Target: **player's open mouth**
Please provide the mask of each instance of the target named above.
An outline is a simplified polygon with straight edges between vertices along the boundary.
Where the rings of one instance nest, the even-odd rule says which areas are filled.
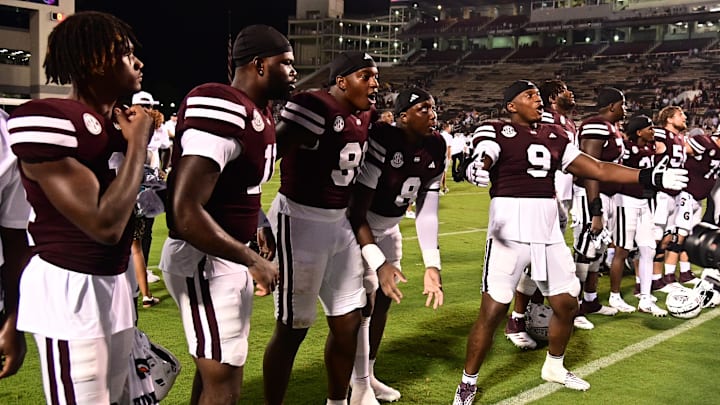
[[[376,93],[372,93],[368,95],[368,99],[372,105],[376,103],[377,95]]]

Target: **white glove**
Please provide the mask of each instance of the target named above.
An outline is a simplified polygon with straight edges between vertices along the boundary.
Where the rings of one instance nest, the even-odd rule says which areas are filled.
[[[469,164],[466,169],[466,179],[471,183],[479,187],[487,187],[490,182],[489,176],[489,172],[483,169],[483,163],[479,161],[475,160]]]
[[[641,184],[673,190],[683,190],[687,185],[688,180],[687,170],[679,168],[668,168],[669,156],[665,156],[660,162],[656,164],[654,168],[650,169],[642,169],[639,177],[639,181]],[[649,173],[647,172],[653,170]]]
[[[591,240],[594,245],[595,249],[600,249],[603,245],[607,245],[606,246],[612,242],[611,234],[607,228],[603,227],[602,231],[596,235],[592,236]]]

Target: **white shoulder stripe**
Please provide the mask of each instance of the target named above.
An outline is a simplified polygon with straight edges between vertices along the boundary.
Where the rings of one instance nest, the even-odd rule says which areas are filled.
[[[303,117],[292,112],[287,109],[283,109],[281,112],[281,116],[282,118],[295,123],[305,128],[311,132],[317,135],[322,135],[324,132],[324,127],[318,125],[314,122],[312,122]]]
[[[226,122],[237,126],[245,130],[245,122],[244,118],[234,114],[218,110],[203,108],[187,108],[185,112],[184,118],[204,118],[213,119]]]
[[[77,131],[70,120],[66,119],[56,118],[44,116],[24,116],[22,117],[13,118],[8,121],[8,130],[18,129],[24,127],[40,127],[51,128],[74,132]]]
[[[315,122],[316,125],[323,127],[325,126],[325,118],[322,116],[294,102],[288,101],[284,108],[288,109],[305,116],[309,119]]]
[[[379,142],[372,138],[368,138],[370,148],[371,147],[372,147],[382,154],[386,154],[387,152],[386,148],[382,146]]]
[[[372,155],[375,159],[377,159],[380,163],[384,163],[385,161],[385,157],[376,150],[373,148],[368,148],[368,154]]]
[[[482,125],[477,128],[476,129],[474,132],[485,131],[490,131],[494,132],[495,130],[494,126],[492,125]]]
[[[239,114],[243,116],[243,117],[247,117],[247,114],[245,106],[223,99],[214,97],[194,96],[188,98],[186,102],[187,107],[196,106],[210,106],[222,108]]]
[[[703,152],[707,149],[704,146],[694,139],[690,138],[687,143],[691,146],[691,148],[700,154],[705,153]]]
[[[476,131],[473,135],[472,139],[475,139],[479,137],[492,138],[496,138],[496,134],[494,130],[492,131]]]
[[[581,133],[581,136],[590,135],[598,135],[602,136],[607,137],[611,134],[610,133],[607,129],[602,129],[584,128]]]
[[[79,145],[76,137],[71,135],[66,135],[53,132],[31,131],[19,131],[11,134],[10,139],[10,144],[13,145],[21,143],[36,143],[53,145],[65,147],[75,148]]]
[[[588,124],[583,125],[583,129],[596,129],[608,130],[608,126],[605,124],[588,123]]]

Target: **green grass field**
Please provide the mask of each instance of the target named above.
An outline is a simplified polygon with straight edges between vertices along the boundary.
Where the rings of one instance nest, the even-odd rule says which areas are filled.
[[[376,375],[402,392],[401,404],[450,404],[463,369],[466,337],[479,308],[482,263],[488,203],[487,190],[450,182],[451,192],[441,198],[440,226],[445,305],[437,310],[425,308],[422,287],[423,266],[412,220],[404,219],[401,224],[405,242],[403,269],[409,281],[401,287],[405,295],[403,302],[393,307],[376,366]],[[673,318],[654,318],[645,314],[621,314],[615,317],[590,316],[596,327],[593,331],[576,331],[569,344],[565,364],[571,370],[598,370],[583,375],[593,385],[589,391],[582,393],[562,389],[534,401],[538,403],[565,404],[717,404],[720,400],[713,388],[720,371],[720,363],[714,349],[720,330],[719,310],[706,310],[695,320],[685,321]],[[498,331],[495,347],[480,372],[478,403],[497,403],[541,385],[540,370],[546,352],[543,346],[534,351],[523,352],[515,348]],[[183,369],[165,404],[188,404],[194,365],[187,351],[177,308],[160,282],[151,285],[154,294],[163,301],[151,309],[140,309],[140,326],[152,339],[173,351],[183,364]],[[286,404],[325,404],[325,373],[323,349],[328,326],[319,318],[298,353],[286,399]],[[262,356],[274,326],[272,299],[264,296],[255,300],[250,339],[250,351],[246,366],[241,403],[262,404]],[[18,375],[0,382],[0,405],[19,404],[41,404],[44,400],[36,350],[29,337],[29,351],[23,368]],[[166,234],[164,218],[157,218],[150,264],[156,267]],[[634,279],[628,276],[623,279],[623,292],[630,305],[638,304],[632,293]],[[263,201],[267,209],[278,187],[278,175],[266,188]],[[600,300],[607,303],[608,276],[600,280]],[[646,342],[672,333],[676,335],[654,346]],[[662,307],[665,294],[658,294]],[[511,403],[527,403],[521,399]]]

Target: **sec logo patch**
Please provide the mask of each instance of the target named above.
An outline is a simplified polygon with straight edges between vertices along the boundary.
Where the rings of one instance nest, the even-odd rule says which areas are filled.
[[[342,132],[344,128],[345,124],[345,122],[342,116],[337,116],[334,121],[333,128],[335,132]]]
[[[87,130],[93,135],[99,135],[102,131],[102,126],[98,120],[92,114],[88,113],[84,113],[82,117]]]

